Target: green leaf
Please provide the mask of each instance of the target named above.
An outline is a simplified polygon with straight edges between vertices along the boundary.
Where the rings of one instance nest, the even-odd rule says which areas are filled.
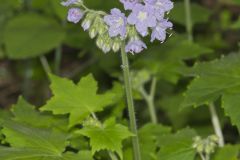
[[[14,148],[4,147],[0,147],[0,159],[3,160],[80,160],[78,159],[85,160],[93,160],[89,151],[81,151],[77,154],[76,154],[69,152],[66,153],[62,155],[52,155],[52,154],[45,151],[35,149],[21,148]]]
[[[76,154],[69,152],[68,152],[63,155],[63,159],[66,160],[93,160],[92,155],[91,157],[91,152],[89,151],[85,151],[83,150],[81,151]]]
[[[9,58],[18,59],[28,58],[35,57],[39,55],[43,54],[58,46],[63,40],[65,35],[63,30],[59,24],[52,19],[45,17],[47,16],[42,16],[35,14],[24,14],[17,16],[10,20],[6,26],[4,34],[4,42],[6,46],[7,54]]]
[[[67,139],[67,135],[56,131],[51,131],[51,130],[35,128],[22,123],[14,122],[16,121],[6,120],[3,125],[2,133],[6,136],[6,140],[11,146],[16,147],[23,147],[36,149],[43,150],[47,151],[53,154],[59,154],[63,152],[64,151],[67,144],[66,139]]]
[[[66,114],[70,113],[70,121],[69,123],[70,127],[81,122],[82,122],[83,119],[87,117],[92,113],[103,110],[103,108],[112,103],[112,102],[114,95],[110,93],[104,94],[97,94],[97,88],[98,90],[97,84],[92,75],[89,75],[81,79],[81,81],[76,85],[71,81],[67,79],[62,78],[52,75],[50,75],[51,83],[51,88],[54,96],[50,99],[46,105],[41,108],[41,110],[47,111],[51,111],[55,114]]]
[[[203,23],[207,22],[211,14],[210,10],[199,5],[195,3],[191,3],[191,17],[193,25],[197,24],[198,23]],[[182,25],[186,25],[185,6],[183,2],[176,2],[175,4],[174,2],[174,7],[172,11],[170,13],[170,19],[171,19],[176,22]]]
[[[157,146],[157,137],[160,136],[169,134],[171,131],[172,130],[168,127],[158,124],[152,124],[150,123],[145,125],[139,130],[140,148],[141,152],[141,156],[143,160],[147,159],[150,160],[155,160],[157,156],[156,154]]]
[[[67,140],[67,135],[56,131],[52,131],[47,129],[41,129],[30,126],[25,124],[10,120],[6,120],[3,124],[3,126],[2,133],[6,136],[5,141],[9,143],[11,147],[12,148],[1,147],[0,150],[0,159],[7,160],[18,159],[31,160],[35,160],[46,159],[55,160],[62,159],[62,152],[65,151],[65,147],[68,145]]]
[[[3,160],[48,160],[57,160],[57,156],[55,154],[55,158],[52,154],[45,151],[35,149],[21,148],[16,148],[4,147],[0,147],[0,159]]]
[[[78,134],[80,134],[90,138],[90,144],[92,148],[92,154],[101,150],[109,150],[115,152],[117,152],[121,159],[122,159],[122,141],[127,138],[134,135],[130,132],[129,132],[128,128],[120,124],[116,124],[110,120],[108,120],[101,126],[86,126],[82,129],[78,131],[75,132]]]
[[[165,43],[161,45],[157,45],[154,47],[149,48],[146,52],[148,53],[142,55],[146,57],[143,57],[136,61],[134,65],[137,67],[141,67],[143,66],[155,74],[160,78],[158,79],[163,79],[173,83],[177,83],[178,80],[181,76],[181,74],[186,74],[182,71],[185,71],[186,66],[184,60],[193,59],[195,59],[205,54],[210,54],[214,52],[210,49],[199,45],[198,44],[187,41],[185,37],[180,35],[174,35]],[[148,54],[152,54],[149,57]]]
[[[217,98],[222,97],[222,106],[224,109],[226,115],[230,116],[232,123],[240,129],[240,107],[236,107],[240,105],[239,99],[240,95],[240,54],[233,54],[228,56],[212,62],[202,63],[197,65],[193,68],[196,77],[189,86],[185,94],[185,99],[182,105],[185,106],[190,106],[192,105],[197,106],[214,102]]]
[[[188,107],[186,108],[181,108],[181,104],[184,98],[182,94],[178,94],[170,96],[171,95],[169,95],[160,99],[159,104],[160,104],[162,111],[163,109],[166,115],[167,115],[171,122],[175,130],[177,128],[182,128],[182,127],[187,125],[187,123],[190,118],[190,114],[192,114],[193,108]]]
[[[13,105],[12,109],[12,113],[15,115],[14,120],[18,121],[19,122],[23,122],[32,126],[43,128],[56,128],[61,129],[66,131],[67,129],[67,123],[68,123],[67,119],[62,117],[58,117],[45,113],[41,113],[34,108],[36,107],[32,105],[27,102],[21,97],[20,97],[16,105]]]
[[[236,160],[240,159],[238,157],[240,149],[240,146],[238,145],[232,146],[234,145],[225,145],[223,148],[219,148],[217,152],[214,155],[212,159],[213,160]]]
[[[195,131],[191,129],[186,129],[179,131],[175,134],[170,135],[166,135],[158,137],[158,143],[160,147],[160,150],[158,154],[158,159],[161,160],[194,160],[195,158],[195,153],[196,155],[194,148],[192,147],[193,141],[193,137],[197,136],[196,135]]]

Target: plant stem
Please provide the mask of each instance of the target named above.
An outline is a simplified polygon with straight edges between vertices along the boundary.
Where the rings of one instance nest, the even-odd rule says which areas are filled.
[[[218,142],[220,147],[223,147],[224,145],[224,139],[223,134],[221,128],[220,122],[215,108],[214,104],[210,104],[209,107],[211,115],[212,122],[214,129],[215,133],[218,137],[219,138],[219,142]]]
[[[202,160],[206,160],[204,155],[201,153],[199,153],[200,156]]]
[[[157,81],[155,76],[152,81],[150,92],[150,94],[148,95],[143,87],[140,88],[139,91],[140,92],[147,103],[149,110],[150,115],[152,123],[157,124],[157,116],[154,103],[154,99],[156,87],[156,83]]]
[[[118,158],[114,153],[109,151],[108,153],[111,159],[114,160],[118,160]]]
[[[22,88],[23,95],[25,98],[29,98],[31,93],[31,87],[30,87],[32,83],[32,80],[31,79],[33,75],[32,62],[28,60],[25,60],[24,63],[24,78]]]
[[[126,95],[128,107],[129,116],[130,122],[130,128],[132,133],[136,135],[133,137],[132,138],[133,149],[134,155],[134,160],[141,160],[141,157],[139,144],[138,133],[137,129],[134,105],[132,92],[132,88],[131,79],[129,71],[129,64],[127,54],[125,51],[125,44],[123,41],[121,48],[122,65],[124,80]]]
[[[51,69],[45,56],[40,56],[40,61],[46,74],[51,73]]]
[[[54,69],[54,73],[58,75],[60,74],[60,67],[61,63],[62,51],[61,45],[57,47],[55,52],[55,56]]]
[[[154,100],[156,89],[157,82],[157,78],[155,77],[153,77],[150,90],[150,95],[151,99],[150,97],[151,102],[149,106],[151,111],[151,113],[150,111],[153,121],[153,123],[158,123],[157,120],[157,114],[155,109]]]
[[[190,41],[194,40],[193,39],[192,30],[192,26],[191,13],[191,9],[190,0],[184,0],[185,5],[185,9],[186,23],[186,28],[189,42]]]

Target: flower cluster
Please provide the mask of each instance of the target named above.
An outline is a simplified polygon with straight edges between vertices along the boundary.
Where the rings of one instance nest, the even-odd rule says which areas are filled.
[[[119,0],[124,6],[124,10],[130,10],[130,14],[127,16],[118,9],[116,8],[112,9],[109,14],[88,9],[83,3],[82,0],[68,0],[62,3],[62,5],[67,6],[75,6],[70,8],[68,14],[68,21],[75,23],[77,23],[84,17],[85,12],[86,14],[85,18],[82,23],[82,26],[85,31],[89,29],[89,34],[91,38],[97,37],[96,45],[105,52],[108,52],[112,49],[115,53],[119,50],[122,42],[127,40],[127,44],[124,50],[133,54],[136,53],[140,53],[142,50],[147,48],[146,44],[141,40],[141,37],[145,37],[151,33],[151,43],[155,40],[159,40],[160,42],[164,42],[166,38],[167,33],[166,29],[171,29],[173,24],[163,17],[173,8],[173,2],[170,0]],[[81,10],[85,8],[85,11]]]

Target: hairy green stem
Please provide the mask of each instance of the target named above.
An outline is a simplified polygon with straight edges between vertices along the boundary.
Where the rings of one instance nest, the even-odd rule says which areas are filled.
[[[58,75],[60,74],[60,69],[62,54],[62,50],[61,45],[57,47],[55,53],[55,57],[54,62],[55,60],[54,65],[54,73]]]
[[[218,137],[219,138],[219,142],[218,142],[220,147],[223,147],[224,145],[224,138],[221,127],[219,119],[215,108],[214,104],[210,104],[209,107],[209,108],[211,115],[212,122],[214,129],[215,133]]]
[[[150,90],[150,101],[151,99],[149,106],[152,119],[153,123],[157,123],[158,122],[157,119],[157,114],[155,109],[154,100],[156,90],[157,78],[155,77],[153,77]]]
[[[193,39],[192,30],[192,26],[191,13],[191,9],[190,0],[184,0],[185,6],[185,10],[186,24],[186,28],[189,42],[190,41],[194,40]]]
[[[32,62],[28,60],[25,60],[24,65],[25,65],[24,68],[25,68],[24,71],[24,79],[22,87],[22,91],[25,98],[31,97],[30,96],[30,92],[31,94],[30,89],[32,87],[28,87],[31,85],[32,81],[31,79],[33,75]]]
[[[123,41],[121,48],[122,66],[124,79],[125,89],[127,101],[129,115],[130,123],[130,129],[135,135],[136,136],[132,137],[133,150],[134,154],[134,160],[141,160],[140,148],[139,143],[137,127],[136,121],[134,104],[133,100],[131,79],[129,71],[129,64],[127,54],[125,51],[125,44]]]
[[[40,56],[40,61],[44,70],[46,74],[51,73],[51,69],[45,56]]]

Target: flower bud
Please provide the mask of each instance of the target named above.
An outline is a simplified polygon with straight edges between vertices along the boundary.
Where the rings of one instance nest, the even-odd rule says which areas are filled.
[[[120,50],[121,44],[121,40],[119,38],[115,38],[113,42],[112,49],[114,52],[118,52]]]
[[[204,144],[200,143],[202,144],[198,144],[196,148],[197,152],[200,153],[204,152],[204,148],[205,148]]]
[[[97,29],[96,31],[95,27],[91,27],[89,31],[89,35],[91,39],[95,38],[97,34]]]
[[[106,33],[102,35],[103,40],[103,44],[102,47],[100,47],[104,53],[106,53],[110,51],[112,47],[113,43],[112,39],[109,37],[108,33]]]
[[[81,9],[77,8],[73,8],[69,9],[68,13],[68,17],[67,18],[69,22],[78,23],[82,18],[84,14],[84,13]]]
[[[107,44],[104,44],[102,48],[102,51],[105,53],[109,52],[111,49],[111,45]]]
[[[88,30],[91,26],[92,22],[94,19],[96,15],[93,13],[88,13],[83,21],[81,26],[83,27],[84,31]]]
[[[93,117],[89,117],[84,121],[83,122],[83,126],[85,127],[90,126],[97,127],[101,128],[102,126],[102,125],[98,120],[91,118]]]
[[[135,27],[131,26],[128,26],[127,29],[127,34],[129,38],[133,41],[134,40],[139,40],[138,34]]]
[[[85,19],[82,23],[81,27],[82,26],[85,32],[87,30],[90,28],[91,22],[90,20]]]
[[[104,22],[102,17],[98,16],[97,16],[94,21],[93,23],[93,27],[95,27],[97,31],[98,34],[104,34],[107,30],[108,29],[105,23]]]
[[[102,48],[104,41],[102,36],[98,36],[98,37],[96,41],[96,45],[100,48]]]

